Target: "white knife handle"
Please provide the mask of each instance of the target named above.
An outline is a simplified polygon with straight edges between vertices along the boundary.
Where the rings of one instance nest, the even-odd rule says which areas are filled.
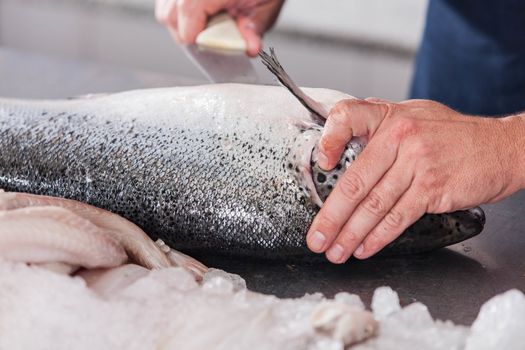
[[[196,38],[196,42],[199,46],[203,46],[218,49],[225,50],[246,51],[247,48],[246,43],[240,32],[234,19],[229,14],[222,12],[210,18],[206,27]]]

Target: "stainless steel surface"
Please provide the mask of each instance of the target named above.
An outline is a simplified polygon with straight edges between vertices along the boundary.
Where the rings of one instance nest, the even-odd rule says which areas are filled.
[[[416,301],[425,303],[434,317],[442,319],[449,319],[462,324],[471,324],[483,303],[496,294],[515,288],[525,292],[525,191],[521,191],[497,204],[483,206],[487,217],[486,227],[480,235],[460,244],[428,254],[390,258],[375,258],[363,261],[352,260],[341,266],[332,265],[327,263],[313,264],[282,262],[253,262],[224,258],[200,258],[209,265],[237,273],[246,279],[248,287],[261,292],[275,294],[282,297],[297,297],[307,293],[321,292],[331,297],[342,290],[359,294],[366,303],[370,302],[374,288],[385,285],[391,286],[398,292],[402,303],[406,304]]]
[[[190,59],[209,80],[214,83],[231,83],[264,84],[271,81],[263,81],[255,70],[250,59],[244,52],[233,50],[222,50],[213,48],[209,48],[195,44],[191,44],[183,46],[184,51]]]
[[[461,244],[429,254],[414,256],[390,258],[377,258],[364,261],[351,261],[341,267],[324,263],[304,263],[277,261],[251,261],[219,257],[200,257],[209,265],[237,273],[244,277],[251,289],[284,297],[297,297],[307,293],[322,292],[330,296],[342,290],[359,294],[366,302],[370,301],[374,289],[379,286],[389,285],[399,292],[403,304],[420,301],[428,305],[433,316],[469,325],[476,315],[481,304],[494,295],[513,288],[525,291],[525,190],[497,204],[484,206],[488,222],[482,234]],[[27,97],[62,97],[80,94],[172,85],[186,85],[192,83],[186,79],[99,66],[91,64],[31,55],[0,49],[0,96]]]

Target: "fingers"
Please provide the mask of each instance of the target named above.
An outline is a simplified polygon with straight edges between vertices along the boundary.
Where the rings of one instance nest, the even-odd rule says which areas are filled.
[[[419,192],[415,190],[409,190],[404,194],[396,204],[374,229],[367,235],[362,244],[362,248],[355,251],[354,256],[360,259],[365,259],[375,254],[398,237],[412,224],[425,214],[426,208]]]
[[[187,0],[179,0],[177,14],[178,30],[181,42],[186,44],[195,42],[197,36],[206,26],[208,15],[205,10],[201,1]]]
[[[284,1],[276,0],[271,1],[261,2],[254,7],[241,10],[239,15],[233,15],[237,18],[238,28],[247,44],[247,54],[252,57],[257,56],[261,49],[262,45],[262,37],[263,33],[271,28],[276,21],[277,18]]]
[[[240,17],[237,21],[237,25],[240,32],[243,38],[245,39],[247,47],[247,54],[252,57],[257,56],[261,49],[262,45],[261,37],[258,31],[255,23],[252,18],[246,17]]]
[[[396,143],[389,142],[385,135],[378,134],[370,143],[356,160],[348,169],[337,183],[334,189],[315,218],[307,235],[307,241],[309,248],[313,251],[318,253],[323,252],[330,246],[353,213],[355,209],[381,179],[394,163],[397,156],[398,147]],[[338,248],[334,247],[334,255]]]
[[[261,37],[264,32],[272,26],[275,21],[284,1],[252,2],[235,2],[224,0],[205,1],[201,0],[156,0],[156,6],[155,11],[157,20],[161,23],[168,27],[171,34],[177,42],[185,44],[194,43],[199,33],[205,29],[209,17],[214,15],[222,11],[227,10],[231,16],[237,19],[237,25],[239,30],[247,45],[247,55],[254,57],[261,51],[262,42]]]
[[[177,19],[176,12],[177,0],[156,0],[155,9],[155,15],[158,22],[168,27],[177,28]]]
[[[356,99],[349,99],[338,102],[332,109],[326,122],[319,144],[319,158],[318,163],[320,167],[326,170],[331,170],[337,164],[345,146],[353,136],[370,136],[377,128],[381,122],[390,112],[393,105],[388,103],[379,103]]]
[[[205,8],[206,4],[201,1],[187,0],[156,0],[155,13],[158,22],[166,26],[174,39],[179,43],[193,43],[198,35],[205,27],[207,22],[208,14],[217,12],[214,7],[209,9]],[[216,1],[211,4],[215,5]]]
[[[155,13],[157,21],[167,27],[168,31],[176,42],[180,44],[181,40],[177,27],[177,13],[176,8],[177,4],[177,0],[156,0]]]
[[[398,200],[408,189],[411,185],[412,181],[412,171],[408,170],[406,162],[397,161],[381,180],[362,201],[355,210],[350,218],[346,223],[326,253],[328,260],[334,263],[343,263],[358,249],[365,238],[383,219],[387,215]]]

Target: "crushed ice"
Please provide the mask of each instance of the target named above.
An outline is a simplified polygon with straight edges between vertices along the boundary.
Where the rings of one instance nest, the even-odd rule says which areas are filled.
[[[358,296],[341,292],[332,299],[326,299],[319,294],[310,295],[297,299],[281,299],[248,291],[241,277],[213,269],[198,284],[191,274],[181,268],[170,268],[152,271],[109,297],[103,297],[87,287],[83,279],[58,274],[40,268],[11,263],[0,263],[0,349],[268,349],[339,349],[349,348],[362,350],[375,349],[421,349],[452,350],[525,349],[525,297],[521,291],[513,290],[497,296],[485,303],[471,328],[433,319],[425,305],[416,303],[400,308],[398,295],[389,287],[381,287],[375,291],[372,303],[373,317]]]

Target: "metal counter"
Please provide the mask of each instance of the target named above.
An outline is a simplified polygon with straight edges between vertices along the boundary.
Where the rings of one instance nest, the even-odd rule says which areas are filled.
[[[351,260],[341,267],[325,263],[298,263],[292,264],[280,261],[249,261],[243,259],[200,257],[208,265],[239,274],[245,278],[250,289],[283,297],[297,297],[309,293],[321,292],[328,296],[344,291],[358,294],[368,304],[376,287],[389,285],[398,292],[403,304],[419,301],[426,304],[434,317],[452,320],[457,323],[470,324],[477,314],[481,304],[494,295],[513,288],[525,291],[525,190],[497,204],[485,206],[487,224],[482,234],[466,242],[428,254],[393,258],[374,258],[364,261]],[[0,96],[9,97],[44,98],[66,97],[89,93],[107,92],[138,88],[196,84],[202,82],[179,77],[140,72],[107,66],[27,54],[0,48]]]
[[[449,319],[457,323],[470,325],[475,318],[482,304],[496,294],[515,288],[525,292],[525,191],[522,191],[499,203],[483,206],[488,221],[483,232],[478,236],[459,244],[430,253],[410,256],[386,258],[379,257],[361,261],[353,259],[340,266],[327,263],[313,264],[287,264],[283,262],[249,262],[225,258],[201,259],[211,266],[224,269],[230,272],[239,274],[246,279],[248,287],[259,292],[275,294],[281,297],[297,297],[309,293],[321,292],[328,296],[344,291],[357,293],[368,306],[375,288],[387,285],[397,291],[403,304],[419,301],[426,304],[434,317],[444,320]]]

